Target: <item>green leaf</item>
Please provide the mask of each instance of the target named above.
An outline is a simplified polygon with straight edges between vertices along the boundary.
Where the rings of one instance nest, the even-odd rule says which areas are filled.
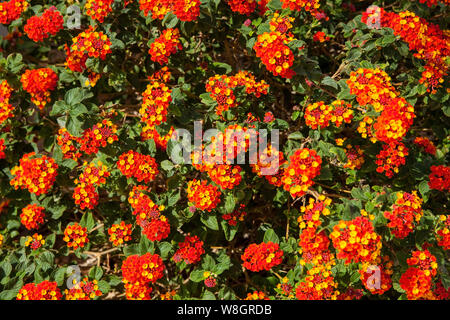
[[[194,282],[200,282],[204,280],[205,279],[203,275],[203,273],[206,271],[202,270],[193,270],[190,274],[190,280]]]
[[[273,229],[269,229],[265,232],[263,242],[268,243],[268,242],[279,243],[279,238],[278,236]]]
[[[99,266],[95,266],[91,268],[89,272],[89,278],[97,280],[100,280],[103,275],[103,269]]]
[[[232,213],[234,210],[236,203],[236,201],[233,194],[228,194],[225,199],[225,209],[227,213]]]
[[[337,90],[338,90],[338,83],[332,78],[328,76],[324,78],[321,83],[325,85],[333,88]]]
[[[219,226],[218,224],[217,217],[214,215],[210,213],[206,213],[207,216],[206,217],[202,215],[200,219],[204,225],[205,224],[209,229],[215,230],[219,230]]]
[[[85,89],[76,87],[78,88],[74,88],[67,91],[64,97],[65,102],[70,105],[73,106],[91,97],[93,97],[93,93],[92,93]]]

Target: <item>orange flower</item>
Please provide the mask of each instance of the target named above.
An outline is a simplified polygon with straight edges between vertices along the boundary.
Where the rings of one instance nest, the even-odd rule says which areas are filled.
[[[79,248],[83,248],[89,241],[88,237],[87,236],[87,228],[83,227],[77,223],[73,223],[73,224],[67,226],[64,231],[64,236],[63,240],[66,242],[68,247],[74,249],[72,250],[76,250]]]
[[[28,205],[22,209],[22,213],[20,214],[21,222],[25,227],[25,228],[29,230],[33,229],[37,229],[41,226],[40,225],[44,223],[45,214],[44,212],[45,208],[40,206],[38,206],[35,204],[30,204]]]
[[[18,188],[27,189],[30,193],[34,193],[38,196],[48,192],[56,179],[58,166],[55,162],[53,158],[45,156],[36,156],[35,152],[27,153],[19,160],[19,166],[16,166],[11,169],[11,173],[14,177],[9,183],[17,190]]]
[[[58,76],[52,69],[48,68],[42,68],[38,69],[30,70],[29,69],[25,71],[21,78],[21,82],[24,90],[28,92],[31,96],[31,101],[35,104],[42,110],[49,101],[50,103],[50,91],[54,90],[58,83]]]

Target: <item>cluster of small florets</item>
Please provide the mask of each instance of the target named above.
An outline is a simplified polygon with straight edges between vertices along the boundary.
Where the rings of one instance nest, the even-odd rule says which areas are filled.
[[[101,23],[103,23],[106,17],[112,10],[112,4],[115,0],[87,0],[85,5],[86,13],[89,16],[94,20],[98,20]]]
[[[161,257],[157,254],[147,253],[141,256],[135,255],[127,257],[122,264],[122,271],[123,281],[125,285],[127,300],[133,300],[137,299],[144,300],[149,300],[152,289],[149,285],[150,283],[154,283],[163,277],[163,273],[165,269],[165,266]]]
[[[270,144],[262,151],[258,153],[257,164],[251,164],[252,170],[254,172],[259,176],[263,177],[271,184],[279,188],[282,184],[282,177],[284,173],[284,168],[282,167],[286,162],[283,152],[279,151],[274,147]]]
[[[344,168],[348,168],[353,170],[355,169],[360,170],[365,161],[364,158],[364,153],[362,149],[358,145],[352,146],[351,144],[347,144],[345,151],[347,158],[347,162],[344,166]]]
[[[177,263],[183,261],[187,264],[195,264],[199,262],[202,256],[205,252],[204,247],[203,249],[204,242],[199,239],[198,236],[194,236],[186,235],[184,242],[178,244],[179,248],[178,249],[173,256],[173,260]]]
[[[431,172],[429,176],[429,180],[428,184],[430,188],[430,189],[434,189],[445,192],[445,191],[450,192],[450,167],[441,165],[439,166],[431,166],[430,171],[431,169]]]
[[[195,179],[188,182],[188,185],[186,190],[188,199],[197,208],[201,210],[210,212],[212,210],[217,207],[221,200],[221,193],[219,189],[215,186],[208,184],[206,180],[199,180]]]
[[[436,6],[439,2],[448,5],[450,5],[450,0],[419,0],[420,3],[425,4],[429,7],[431,7]]]
[[[323,230],[319,232],[317,231],[317,227],[313,227],[315,226],[303,229],[300,235],[298,244],[299,246],[299,253],[303,255],[299,264],[304,265],[307,263],[311,263],[315,265],[328,262],[333,258],[328,249],[329,247],[330,241],[326,234]]]
[[[338,283],[335,281],[331,271],[332,263],[328,263],[324,265],[317,265],[307,271],[307,275],[304,280],[299,283],[296,288],[296,298],[299,300],[336,300],[339,293],[337,289]]]
[[[32,235],[34,236],[28,236],[25,242],[25,246],[28,247],[29,247],[33,250],[37,250],[38,249],[45,244],[45,240],[44,240],[42,235],[36,233]]]
[[[63,158],[66,159],[72,159],[76,161],[81,157],[82,153],[77,150],[79,150],[75,144],[76,141],[77,143],[77,137],[74,136],[70,134],[66,128],[60,128],[58,132],[57,139],[57,143],[60,147],[63,154]]]
[[[63,240],[66,242],[68,247],[74,249],[72,250],[76,250],[79,248],[83,248],[89,241],[87,232],[87,228],[82,226],[75,222],[75,223],[69,225],[65,228]]]
[[[111,42],[103,32],[97,32],[93,26],[90,26],[87,30],[83,31],[74,38],[72,40],[72,44],[70,47],[66,47],[66,54],[67,52],[66,63],[67,67],[73,71],[81,72],[86,69],[86,61],[89,57],[96,58],[103,60],[106,58],[107,54],[111,53]]]
[[[8,25],[9,24],[13,21],[19,18],[23,12],[24,12],[28,9],[29,3],[25,0],[9,0],[11,1],[7,1],[0,3],[0,24]]]
[[[77,141],[80,145],[80,150],[88,154],[96,154],[99,150],[100,147],[106,147],[108,144],[112,144],[113,142],[118,140],[117,131],[117,126],[107,119],[105,119],[100,122],[96,124],[91,128],[85,130],[80,138],[77,138]]]
[[[248,270],[252,271],[257,272],[264,270],[268,270],[282,263],[283,257],[283,252],[280,248],[278,244],[271,242],[263,242],[259,244],[253,243],[246,248],[244,252],[241,256],[241,260],[243,261],[243,267]]]
[[[290,79],[295,73],[291,68],[294,61],[294,55],[290,48],[286,45],[293,39],[287,37],[285,34],[276,31],[274,32],[266,32],[258,36],[253,48],[256,52],[256,56],[259,57],[268,70],[276,76],[279,76]]]
[[[402,275],[399,280],[400,286],[402,289],[406,291],[407,298],[410,300],[414,300],[423,298],[429,294],[431,289],[432,281],[431,276],[427,276],[426,271],[419,268],[413,267],[409,267]]]
[[[393,273],[392,266],[393,268],[393,262],[389,258],[389,256],[384,256],[383,258],[379,257],[374,261],[370,262],[366,262],[362,264],[359,270],[360,275],[360,279],[365,288],[372,294],[382,295],[392,287],[392,280],[391,276]]]
[[[5,142],[4,139],[0,139],[0,160],[5,158],[6,156],[4,150],[5,152],[6,147],[4,143]]]
[[[279,32],[284,34],[288,32],[293,26],[292,24],[296,18],[287,16],[282,16],[277,12],[275,12],[273,17],[272,18],[269,23],[270,25],[270,31],[275,32]],[[289,33],[289,37],[292,37],[291,33],[290,35]]]
[[[16,166],[11,169],[11,174],[14,176],[10,183],[16,191],[18,188],[27,189],[31,193],[38,195],[36,196],[47,193],[52,186],[56,178],[58,165],[55,162],[53,158],[44,155],[42,156],[36,156],[35,151],[24,155],[19,162],[19,166]]]
[[[132,226],[131,224],[127,224],[123,221],[122,221],[118,224],[113,224],[108,230],[109,237],[109,241],[115,246],[119,246],[131,240]]]
[[[308,189],[310,187],[314,184],[313,179],[320,174],[321,165],[322,161],[320,156],[313,150],[306,148],[295,150],[295,153],[290,157],[289,166],[284,170],[284,174],[282,180],[284,190],[289,191],[292,197],[296,198],[304,195]]]
[[[64,291],[65,296],[65,300],[91,300],[102,295],[102,292],[99,290],[98,281],[96,280],[91,281],[86,277],[79,282],[75,279],[73,280],[72,287]]]
[[[363,216],[359,216],[350,221],[345,221],[341,220],[338,224],[333,227],[333,232],[331,232],[330,237],[337,252],[337,258],[344,259],[346,264],[352,262],[370,262],[376,260],[380,253],[382,245],[380,235],[377,234],[370,220]]]
[[[282,8],[288,8],[293,11],[299,11],[304,10],[308,12],[311,12],[311,14],[315,14],[318,13],[318,9],[320,8],[319,0],[281,0],[282,4]]]
[[[151,241],[160,241],[167,238],[170,233],[170,224],[167,218],[163,215],[159,215],[159,216],[152,218],[148,220],[143,220],[138,224],[143,228],[142,233]]]
[[[308,105],[305,111],[305,115],[304,116],[306,124],[313,129],[321,129],[325,128],[329,126],[330,122],[334,123],[336,127],[340,127],[344,123],[350,123],[353,118],[353,112],[351,105],[342,100],[337,100],[328,105],[327,105],[322,101]]]
[[[138,185],[133,187],[129,194],[128,201],[133,209],[132,213],[136,216],[137,222],[140,226],[140,222],[151,219],[158,218],[160,214],[160,212],[164,210],[164,205],[157,206],[152,200],[145,192],[149,191],[147,186]]]
[[[423,211],[421,207],[423,200],[418,196],[416,190],[411,193],[403,192],[397,192],[397,199],[393,207],[392,212],[388,211],[384,212],[385,217],[390,220],[387,225],[391,230],[392,234],[396,237],[402,239],[404,238],[414,230],[415,224],[419,222],[423,214]]]
[[[308,205],[299,207],[301,212],[303,214],[296,219],[299,224],[300,229],[317,227],[321,225],[321,220],[319,219],[323,216],[327,216],[331,213],[328,207],[331,203],[331,199],[324,196],[325,195],[320,195],[317,200],[310,198]]]
[[[244,221],[244,219],[247,213],[245,208],[247,207],[243,204],[239,204],[241,205],[231,213],[229,213],[222,215],[222,218],[231,226],[235,226],[237,225],[239,221]]]
[[[147,124],[145,124],[145,125],[142,129],[141,136],[142,140],[154,140],[156,147],[163,150],[166,150],[168,142],[171,139],[174,132],[174,128],[172,125],[169,130],[166,134],[161,135],[155,127]]]
[[[61,291],[57,286],[57,282],[51,282],[46,280],[36,285],[35,283],[29,283],[23,286],[19,291],[16,297],[17,300],[60,300],[62,297]]]
[[[387,177],[392,178],[394,174],[399,172],[399,167],[406,163],[405,157],[408,156],[409,152],[408,148],[401,142],[392,142],[387,144],[383,144],[382,149],[379,154],[375,157],[378,159],[374,162],[378,165],[376,171],[380,173],[384,173]]]
[[[211,288],[215,287],[217,284],[217,275],[209,271],[205,271],[203,274],[204,279],[204,283],[206,287]]]
[[[200,10],[201,0],[174,0],[173,3],[173,12],[177,17],[180,21],[193,21],[197,19],[200,13]]]
[[[76,185],[73,195],[73,199],[75,200],[75,204],[79,205],[82,210],[86,209],[84,208],[92,209],[98,204],[99,194],[95,187],[106,183],[106,178],[110,176],[107,167],[105,166],[100,161],[97,163],[98,167],[95,164],[91,163],[88,166],[86,161],[83,165],[85,167],[84,172],[80,174],[79,178],[74,181]]]
[[[154,128],[154,126],[159,125],[167,120],[167,114],[169,105],[172,100],[171,95],[171,91],[167,85],[163,83],[156,81],[152,81],[147,87],[143,95],[143,100],[142,105],[139,111],[141,117],[141,121],[150,126]]]
[[[432,155],[436,155],[436,148],[432,141],[425,137],[416,137],[414,141],[414,145],[415,144],[422,148],[427,153]]]
[[[313,36],[313,41],[318,42],[325,42],[331,39],[330,36],[326,35],[323,31],[317,31]]]
[[[415,51],[414,56],[419,59],[425,60],[426,64],[421,78],[419,82],[425,85],[430,92],[435,93],[437,88],[441,87],[448,72],[448,67],[446,60],[450,53],[450,47],[448,43],[450,37],[447,32],[441,30],[439,26],[428,22],[424,19],[419,17],[414,13],[409,11],[399,12],[401,13],[387,12],[383,8],[378,8],[375,13],[373,9],[363,14],[362,20],[365,24],[368,18],[372,17],[376,13],[379,17],[381,26],[393,29],[395,35],[399,37],[408,44],[410,51]]]
[[[247,71],[240,71],[233,76],[221,75],[216,75],[209,78],[205,85],[206,91],[210,93],[210,97],[216,101],[218,105],[216,108],[216,114],[221,115],[225,111],[237,106],[236,99],[233,89],[237,87],[244,87],[247,94],[253,94],[257,97],[259,97],[263,94],[267,94],[269,86],[264,80],[257,82],[253,74]]]
[[[13,107],[10,103],[9,101],[11,96],[11,93],[13,90],[5,79],[0,84],[0,125],[2,125],[8,118],[13,117]]]
[[[436,236],[438,245],[444,248],[444,250],[450,250],[450,219],[445,215],[440,215],[439,219],[442,223],[438,226],[438,230],[436,232]]]
[[[436,261],[436,257],[430,253],[427,249],[423,250],[416,250],[412,252],[411,257],[407,259],[407,264],[410,266],[416,267],[424,271],[426,276],[434,277],[437,273],[437,269],[438,265]]]
[[[255,11],[257,5],[257,1],[255,0],[227,0],[227,2],[233,12],[237,12],[241,14],[249,15]]]
[[[177,17],[181,21],[193,21],[197,19],[200,13],[200,8],[201,0],[139,0],[140,8],[144,13],[146,17],[150,12],[153,19],[163,19],[167,13],[172,11]]]
[[[165,15],[171,11],[171,8],[173,0],[139,0],[139,4],[140,10],[142,10],[145,16],[149,16],[148,15],[150,12],[152,16],[152,19],[158,19],[162,20],[165,16]]]
[[[25,207],[22,210],[21,215],[20,213],[21,222],[24,227],[29,230],[33,229],[37,229],[41,226],[40,225],[44,223],[45,214],[44,209],[45,211],[45,208],[37,205],[35,204],[30,204]]]
[[[264,292],[260,291],[255,291],[251,293],[248,293],[246,298],[243,300],[270,300],[269,298]]]
[[[239,165],[218,164],[214,166],[209,170],[207,171],[208,175],[212,181],[218,185],[223,189],[232,189],[238,185],[239,185],[242,179],[241,173],[242,169]]]
[[[41,68],[32,70],[29,69],[25,71],[21,78],[21,82],[24,90],[28,92],[31,96],[31,101],[42,110],[49,101],[50,103],[50,91],[54,90],[58,83],[58,76],[52,69],[48,68]]]
[[[152,61],[158,62],[159,64],[163,65],[168,63],[168,59],[170,55],[175,54],[178,50],[182,50],[182,45],[179,39],[180,35],[179,31],[176,27],[175,29],[167,29],[163,31],[161,35],[157,38],[155,40],[150,46],[149,52]]]
[[[51,35],[56,35],[59,31],[63,29],[64,20],[63,17],[59,11],[57,11],[56,7],[53,6],[48,9],[40,16],[34,16],[27,20],[27,22],[24,27],[24,31],[30,39],[36,42],[42,41],[47,38]]]
[[[139,182],[143,181],[147,183],[154,180],[156,176],[159,172],[158,167],[156,160],[152,157],[148,155],[144,155],[132,150],[119,156],[119,159],[117,163],[117,166],[120,171],[124,175],[128,178],[132,177],[136,178]]]

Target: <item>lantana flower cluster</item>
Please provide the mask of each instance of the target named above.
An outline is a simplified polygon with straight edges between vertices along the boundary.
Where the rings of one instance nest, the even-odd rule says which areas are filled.
[[[36,250],[43,246],[45,244],[45,240],[44,240],[42,235],[36,233],[32,235],[34,236],[28,236],[26,240],[24,245],[27,247],[30,247],[32,250]]]
[[[258,36],[253,48],[256,52],[256,56],[259,57],[268,70],[276,76],[280,76],[289,79],[293,77],[295,73],[291,68],[294,61],[294,55],[290,48],[286,45],[293,40],[289,38],[284,34],[276,31],[274,32],[266,32]]]
[[[24,90],[28,92],[31,96],[31,101],[42,110],[49,101],[50,103],[50,94],[56,87],[58,83],[58,75],[52,69],[48,68],[32,69],[27,69],[21,78],[21,82]]]
[[[209,78],[205,85],[206,91],[210,93],[210,97],[217,102],[216,114],[221,116],[223,112],[235,107],[238,105],[234,90],[236,87],[244,87],[247,94],[252,94],[259,98],[263,94],[267,94],[269,86],[264,80],[256,81],[254,75],[247,71],[240,71],[233,76],[221,75],[216,75]]]
[[[212,210],[217,207],[221,200],[221,193],[219,189],[215,186],[208,184],[206,180],[199,180],[195,179],[188,182],[187,189],[186,189],[188,200],[193,203],[195,207],[201,210],[210,212]]]
[[[422,148],[427,153],[432,155],[436,155],[436,148],[432,141],[429,139],[425,137],[416,137],[413,142],[418,146]]]
[[[128,178],[132,177],[136,178],[138,182],[143,182],[148,183],[154,180],[156,176],[159,172],[158,170],[158,166],[155,159],[148,155],[144,155],[132,150],[127,152],[120,155],[117,164],[118,169]]]
[[[334,123],[336,127],[340,127],[344,123],[350,123],[353,118],[353,112],[351,104],[347,103],[342,100],[336,100],[331,103],[331,105],[327,105],[322,101],[308,105],[305,111],[305,115],[304,116],[306,124],[313,129],[323,129],[329,126],[330,122]]]
[[[148,187],[139,185],[141,186],[134,186],[132,190],[130,191],[128,200],[133,209],[133,215],[135,215],[137,224],[142,228],[142,233],[151,241],[160,241],[168,237],[170,232],[170,224],[167,218],[160,213],[164,210],[164,205],[156,205],[150,197],[145,193],[148,191]]]
[[[204,247],[204,242],[200,240],[198,236],[192,235],[186,235],[184,241],[178,244],[178,248],[172,258],[176,263],[183,261],[187,264],[195,264],[199,262],[202,256],[205,252]]]
[[[13,112],[12,114],[13,109],[14,109],[9,100],[10,100],[11,94],[13,90],[6,80],[3,80],[0,84],[0,125],[2,125],[8,118],[13,117]]]
[[[382,8],[372,8],[363,14],[362,22],[366,23],[368,18],[373,18],[375,15],[380,21],[381,27],[391,28],[396,36],[400,36],[402,40],[408,43],[410,51],[415,51],[414,57],[426,61],[425,69],[419,82],[425,85],[428,91],[435,93],[437,88],[441,87],[445,77],[448,73],[448,65],[445,61],[450,54],[449,36],[446,32],[441,30],[438,25],[433,24],[418,16],[414,13],[409,11],[404,11],[399,13],[387,12]]]
[[[7,1],[0,3],[0,24],[8,25],[9,24],[15,20],[19,19],[20,18],[21,14],[27,10],[29,6],[29,2],[25,0],[9,0],[11,1]]]
[[[359,270],[360,275],[360,279],[365,288],[372,294],[382,295],[389,290],[392,286],[393,263],[388,256],[382,257],[378,256],[375,261],[362,263],[362,264]]]
[[[110,176],[110,173],[105,165],[101,161],[97,161],[97,166],[93,163],[87,164],[87,162],[83,162],[84,170],[80,175],[79,178],[74,181],[76,185],[72,198],[75,200],[75,204],[79,205],[82,210],[86,208],[92,209],[98,204],[99,194],[95,187],[102,185],[106,183],[106,178]]]
[[[79,282],[75,278],[73,281],[72,288],[64,290],[65,300],[92,300],[102,295],[102,291],[99,290],[98,281],[94,280],[91,281],[86,277]]]
[[[83,248],[89,241],[88,237],[87,228],[86,227],[82,227],[79,223],[75,222],[76,223],[69,224],[66,228],[65,227],[63,240],[66,242],[68,247],[74,249],[72,250],[76,250],[79,248]]]
[[[100,58],[101,60],[105,60],[106,56],[112,52],[111,47],[112,44],[107,35],[100,31],[95,31],[95,27],[89,25],[89,28],[83,31],[72,39],[72,44],[70,47],[66,47],[66,65],[71,71],[82,72],[86,69],[86,61],[89,57],[94,58]]]
[[[246,209],[245,210],[246,206],[244,204],[240,204],[238,208],[233,211],[233,212],[222,215],[222,218],[231,226],[235,226],[240,222],[244,221],[244,219],[247,214]]]
[[[444,248],[444,250],[450,250],[450,218],[447,217],[449,216],[444,215],[440,215],[439,219],[441,223],[438,226],[436,233],[436,237],[438,245]]]
[[[151,60],[157,62],[161,65],[167,64],[170,56],[178,51],[183,49],[182,45],[179,39],[180,35],[179,31],[176,27],[175,29],[167,29],[162,32],[162,34],[151,43],[149,51],[148,51],[151,57]]]
[[[131,240],[132,226],[131,224],[126,224],[125,221],[121,221],[121,222],[117,224],[113,224],[108,230],[109,240],[114,246],[119,246]]]
[[[101,23],[103,23],[108,14],[112,11],[112,5],[114,1],[115,0],[87,0],[85,6],[86,14],[91,17],[91,18],[100,22]]]
[[[419,223],[420,220],[423,215],[423,211],[421,207],[423,200],[418,196],[416,190],[411,193],[403,192],[397,192],[397,200],[393,206],[392,211],[388,211],[384,212],[384,215],[389,221],[387,225],[391,230],[392,234],[396,237],[402,239],[404,238],[414,230],[415,224]]]
[[[444,192],[450,192],[450,167],[442,165],[438,166],[431,166],[430,171],[431,169],[431,172],[429,176],[429,180],[428,184],[430,188],[431,189],[435,189]]]
[[[282,180],[284,190],[289,191],[292,197],[295,198],[303,196],[306,192],[314,183],[313,179],[320,174],[322,160],[315,150],[305,148],[295,150],[295,153],[290,157],[289,166],[284,170],[284,174]]]
[[[40,42],[47,38],[51,35],[56,35],[59,31],[63,29],[64,20],[62,15],[53,5],[51,7],[45,10],[41,16],[34,16],[27,20],[27,22],[24,27],[24,31],[30,39],[36,42]]]
[[[56,179],[58,166],[54,159],[45,155],[39,156],[34,152],[25,154],[20,160],[19,165],[11,168],[11,174],[14,176],[10,183],[16,191],[19,187],[22,189],[27,189],[30,193],[34,193],[38,196],[48,192]]]
[[[158,254],[147,253],[141,256],[135,255],[128,256],[124,261],[121,268],[122,272],[123,281],[125,285],[126,293],[126,298],[130,300],[134,299],[149,300],[152,289],[149,283],[154,283],[163,277],[165,268],[163,261]]]
[[[200,8],[201,0],[139,0],[140,10],[143,11],[145,16],[148,16],[151,12],[152,19],[158,19],[162,20],[166,15],[167,13],[172,12],[175,14],[180,21],[193,21],[197,19],[200,13]]]
[[[267,271],[276,266],[282,263],[283,257],[283,252],[280,248],[278,244],[269,241],[268,243],[263,242],[259,244],[254,243],[249,245],[241,256],[241,260],[243,261],[243,267],[248,270],[255,272],[258,272],[263,270]]]
[[[39,206],[35,204],[30,204],[25,207],[22,210],[21,215],[20,213],[21,222],[24,227],[29,230],[33,229],[37,229],[44,223],[45,213],[45,208],[41,206]]]
[[[334,246],[337,251],[337,258],[344,259],[346,264],[353,262],[370,262],[375,260],[380,254],[382,245],[380,235],[377,234],[371,221],[367,217],[359,216],[349,221],[341,220],[338,224],[333,227],[333,232],[330,233],[330,237]]]
[[[56,282],[52,282],[47,280],[45,280],[40,283],[36,285],[35,283],[29,283],[24,285],[19,291],[16,297],[17,300],[61,300],[62,296],[60,289],[58,287]]]

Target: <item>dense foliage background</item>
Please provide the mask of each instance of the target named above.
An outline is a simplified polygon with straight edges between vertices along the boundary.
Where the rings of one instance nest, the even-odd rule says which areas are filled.
[[[86,1],[33,1],[14,21],[2,21],[9,33],[0,40],[0,76],[12,89],[8,102],[13,106],[12,115],[0,123],[0,147],[4,146],[4,158],[0,160],[0,299],[15,299],[21,288],[28,283],[55,282],[63,294],[78,265],[82,279],[98,280],[99,299],[123,299],[137,296],[126,295],[121,264],[128,256],[150,253],[160,255],[165,267],[162,276],[150,285],[152,299],[171,298],[230,299],[257,298],[290,299],[311,297],[301,295],[300,283],[322,283],[326,277],[332,291],[318,298],[368,298],[372,299],[447,298],[449,285],[448,228],[444,217],[449,213],[448,174],[443,179],[444,190],[429,188],[431,166],[448,166],[450,141],[448,124],[450,113],[448,81],[444,74],[437,88],[420,83],[425,63],[392,28],[371,29],[361,19],[368,6],[377,5],[387,12],[401,13],[407,10],[442,30],[447,30],[448,8],[444,1],[428,5],[422,1],[320,1],[318,10],[289,10],[278,0],[269,1],[264,15],[260,11],[261,2],[247,15],[232,10],[228,1],[202,0],[198,17],[182,22],[172,10],[157,20],[145,15],[138,1],[114,1],[103,23],[86,15]],[[160,136],[166,135],[171,127],[188,129],[193,134],[193,120],[202,120],[204,129],[216,128],[222,131],[230,125],[280,130],[280,150],[287,161],[284,167],[296,165],[289,158],[300,148],[314,149],[321,158],[320,172],[305,194],[294,197],[281,185],[275,186],[262,176],[258,176],[249,164],[241,165],[242,181],[230,189],[224,189],[210,179],[210,174],[189,164],[177,165],[168,157],[175,143],[156,141],[142,133],[145,126],[140,111],[147,85],[163,82],[171,91],[167,117],[154,126]],[[359,68],[384,70],[397,94],[414,107],[414,120],[402,137],[403,144],[409,149],[405,162],[391,178],[377,171],[376,159],[385,144],[362,137],[358,130],[363,117],[380,115],[370,104],[365,105],[351,92],[347,81]],[[379,257],[387,256],[392,266],[382,269],[383,284],[389,283],[388,289],[379,294],[368,289],[364,276],[364,261],[347,261],[338,255],[342,249],[331,235],[341,220],[349,221],[366,216],[382,244]],[[256,54],[254,48],[258,36],[271,31],[270,22],[276,12],[282,17],[292,17],[291,40],[284,42],[294,57],[291,78],[274,75]],[[300,234],[306,232],[299,223],[310,200],[327,202],[320,194],[330,199],[328,215],[321,212],[319,225],[315,230],[331,242],[322,251],[335,257],[327,275],[312,261],[304,263],[306,247],[299,245]],[[57,178],[44,193],[37,194],[13,185],[14,168],[30,151],[53,158],[57,166]],[[205,87],[212,76],[219,75],[234,76],[242,70],[252,73],[256,82],[264,81],[268,86],[267,93],[256,96],[239,87],[233,88],[237,105],[217,115],[218,104]],[[148,195],[170,223],[170,235],[152,242],[144,235],[129,201],[130,193],[136,185],[148,185]],[[86,56],[85,67],[75,71],[67,66],[67,45],[73,52],[73,39],[91,25],[111,41],[104,57]],[[393,210],[399,192],[414,192],[422,200],[419,219],[403,239],[395,236],[384,213]],[[313,129],[305,120],[308,105],[321,101],[328,105],[339,99],[351,104],[354,119],[339,126],[331,125]],[[399,279],[414,263],[408,261],[415,251],[427,250],[436,260],[429,285],[417,282],[426,289],[421,295],[406,292]],[[95,184],[99,201],[92,209],[75,203],[74,194],[86,162],[97,165],[100,160],[109,172],[104,183]],[[49,102],[42,108],[38,107],[21,79],[26,70],[49,68],[59,77],[56,86],[50,90]],[[282,262],[258,272],[243,267],[242,254],[252,244],[275,242],[283,252]],[[130,150],[155,158],[158,171],[150,181],[138,182],[137,177],[126,177],[118,167],[119,157]],[[203,179],[220,190],[220,202],[210,212],[197,208],[188,197],[188,181]],[[32,16],[39,16],[53,5],[64,17],[64,28],[37,41],[30,39],[39,26],[24,27]],[[148,50],[163,31],[170,28],[178,28],[180,45],[166,62],[155,62]],[[117,128],[117,139],[112,139],[90,154],[80,147],[83,143],[92,145],[85,132],[105,119]],[[198,236],[205,251],[195,264],[173,258],[187,234]],[[89,242],[76,250],[67,246],[64,231],[76,222],[87,231]],[[133,226],[131,240],[116,247],[109,239],[108,229],[122,221]],[[45,219],[34,228],[26,228],[20,214],[30,204],[44,207]],[[78,157],[66,157],[58,140],[62,128],[80,141],[73,140]],[[361,166],[346,166],[349,160],[348,144],[359,147],[364,161]],[[24,243],[35,233],[41,235],[46,242],[35,251]],[[81,9],[81,26],[68,25],[74,16],[67,8],[73,3]],[[448,68],[449,36],[445,31],[444,45],[437,54]],[[414,142],[417,137],[428,138],[437,149],[431,154]],[[241,209],[247,214],[231,226],[222,216]],[[167,66],[170,78],[155,80],[155,73]],[[322,279],[314,278],[308,270],[319,268]],[[0,101],[5,102],[6,92],[2,88]],[[447,246],[441,241],[446,227]],[[430,27],[423,36],[433,36]],[[295,3],[315,3],[311,1],[291,1]],[[40,87],[41,80],[29,86]],[[375,259],[372,264],[383,265]]]

